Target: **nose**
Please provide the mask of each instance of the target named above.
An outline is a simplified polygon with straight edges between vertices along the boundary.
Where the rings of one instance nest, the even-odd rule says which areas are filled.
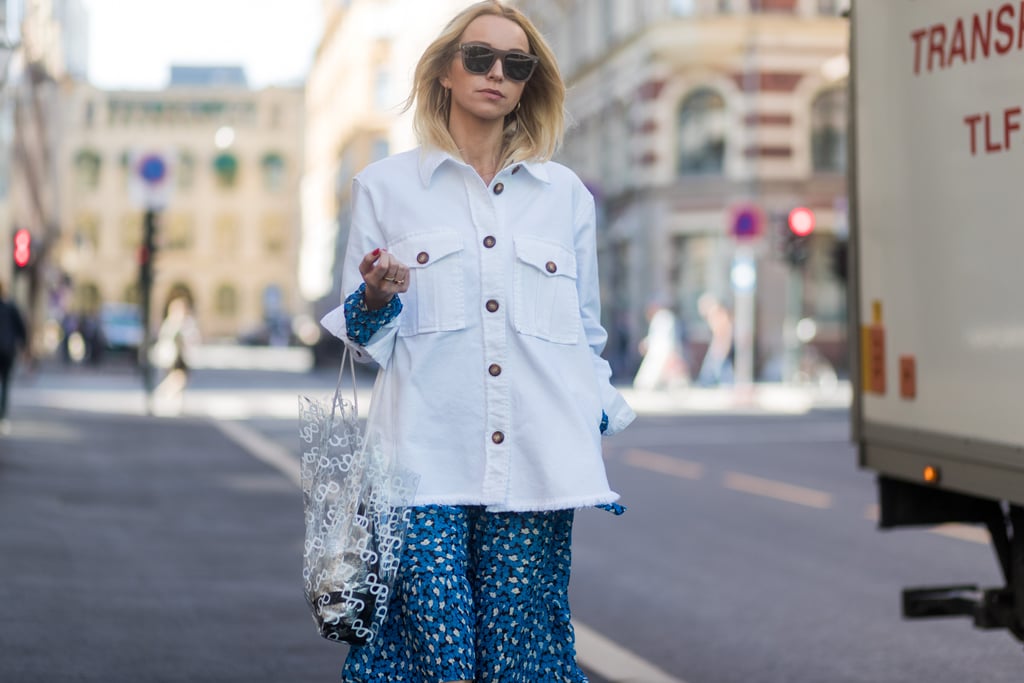
[[[500,81],[504,80],[502,60],[501,58],[495,58],[495,60],[487,74],[488,78]]]

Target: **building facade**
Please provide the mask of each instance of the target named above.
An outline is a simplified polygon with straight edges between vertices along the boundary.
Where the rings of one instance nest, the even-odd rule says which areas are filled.
[[[639,343],[646,333],[645,312],[652,303],[672,309],[681,320],[691,375],[695,375],[711,333],[697,307],[702,294],[709,293],[730,307],[739,301],[734,274],[738,259],[747,259],[753,268],[740,285],[747,288],[756,272],[753,305],[746,314],[751,338],[753,379],[779,379],[788,374],[787,359],[795,350],[796,321],[804,317],[816,321],[815,345],[842,371],[845,365],[845,295],[834,255],[846,236],[846,87],[848,27],[839,0],[519,0],[516,5],[534,20],[552,43],[568,86],[569,129],[560,159],[576,170],[593,192],[600,210],[599,240],[605,323],[610,335],[607,353],[619,380],[629,380],[640,361]],[[817,224],[806,245],[806,259],[792,266],[784,252],[789,211],[802,205],[813,210]],[[760,228],[759,236],[744,239],[733,236],[739,216],[747,215],[743,228]]]
[[[60,234],[59,215],[58,149],[61,143],[60,115],[63,98],[62,86],[69,78],[69,63],[65,38],[81,27],[66,25],[64,8],[76,4],[68,0],[7,0],[3,5],[3,38],[0,52],[3,80],[0,107],[0,232],[4,236],[3,263],[10,269],[2,274],[26,318],[33,348],[38,352],[47,313],[49,284],[53,281],[52,255]],[[13,235],[20,229],[31,233],[31,261],[20,269],[13,262],[11,251]]]
[[[307,131],[306,164],[303,182],[303,250],[301,262],[302,291],[310,301],[318,301],[320,310],[332,308],[340,304],[340,266],[347,240],[349,223],[352,179],[368,163],[415,146],[411,112],[402,111],[412,85],[412,73],[422,52],[456,13],[472,3],[468,0],[389,0],[324,0],[324,30],[307,82]]]
[[[153,190],[140,176],[142,158],[155,155],[166,162],[167,176],[161,190],[167,206],[158,212],[151,327],[157,326],[170,298],[181,295],[192,301],[202,335],[206,340],[235,340],[307,311],[298,289],[298,248],[300,225],[299,187],[303,163],[304,94],[301,88],[249,89],[243,85],[203,84],[190,69],[187,87],[174,83],[162,91],[103,91],[79,82],[67,88],[60,163],[61,204],[61,236],[57,260],[67,289],[62,304],[64,314],[94,315],[104,303],[138,303],[140,250],[143,239],[143,214]]]

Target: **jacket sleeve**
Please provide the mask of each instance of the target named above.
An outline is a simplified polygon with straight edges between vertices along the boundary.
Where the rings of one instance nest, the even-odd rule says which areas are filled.
[[[601,395],[602,407],[608,418],[607,427],[603,434],[610,436],[626,428],[637,416],[611,382],[611,369],[609,364],[601,355],[607,340],[607,334],[600,321],[600,291],[598,274],[595,208],[593,198],[581,183],[578,191],[580,195],[576,202],[575,231],[575,247],[577,262],[577,284],[582,322],[587,341],[592,350],[594,370]],[[595,421],[600,420],[601,416],[595,416]]]
[[[357,177],[353,182],[351,227],[342,269],[341,288],[343,298],[356,291],[363,282],[359,269],[359,264],[366,253],[385,246],[387,242],[374,208],[372,196]],[[347,328],[344,302],[322,318],[321,323],[325,328],[340,339],[348,346],[356,361],[364,363],[374,361],[382,368],[387,368],[395,346],[401,313],[396,314],[393,318],[375,331],[363,345],[350,338]]]

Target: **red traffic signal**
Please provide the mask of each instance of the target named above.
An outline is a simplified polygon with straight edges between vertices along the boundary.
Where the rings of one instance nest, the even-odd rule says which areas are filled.
[[[812,233],[815,227],[815,214],[811,209],[804,207],[797,207],[790,211],[788,218],[788,228],[795,236],[804,237]]]
[[[31,248],[32,236],[28,229],[23,228],[18,230],[14,233],[13,244],[13,257],[15,265],[19,268],[25,268],[29,263],[31,259]]]

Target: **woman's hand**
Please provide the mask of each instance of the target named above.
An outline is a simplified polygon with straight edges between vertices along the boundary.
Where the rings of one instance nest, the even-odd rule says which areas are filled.
[[[399,262],[395,257],[383,249],[377,249],[364,256],[359,266],[359,270],[366,285],[364,299],[367,310],[376,310],[386,305],[394,295],[408,291],[409,285],[408,281],[409,273],[408,267]]]

